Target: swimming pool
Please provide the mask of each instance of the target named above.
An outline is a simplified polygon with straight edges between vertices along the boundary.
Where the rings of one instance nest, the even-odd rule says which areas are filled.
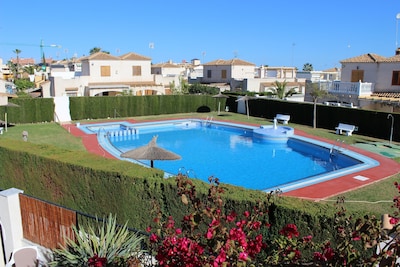
[[[120,154],[148,143],[154,135],[158,135],[157,144],[161,147],[180,155],[183,159],[174,161],[155,161],[155,167],[163,170],[168,174],[173,175],[179,172],[186,172],[189,176],[207,181],[209,176],[214,176],[219,178],[221,182],[252,189],[269,191],[279,189],[285,192],[345,175],[354,172],[377,166],[378,162],[339,146],[333,147],[333,145],[294,135],[290,137],[284,142],[276,142],[264,139],[255,134],[261,127],[246,126],[237,124],[191,119],[193,120],[181,120],[165,121],[154,123],[112,123],[88,125],[79,127],[85,132],[98,134],[99,143],[109,152],[116,157],[121,159]],[[150,165],[148,161],[140,161],[140,164]]]

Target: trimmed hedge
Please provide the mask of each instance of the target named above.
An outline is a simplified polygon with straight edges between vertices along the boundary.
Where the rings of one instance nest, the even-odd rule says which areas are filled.
[[[70,97],[70,108],[72,120],[97,119],[120,117],[128,117],[152,115],[185,113],[213,111],[218,110],[218,104],[220,100],[223,107],[228,105],[230,112],[237,112],[237,96],[232,96],[228,99],[216,99],[209,95],[156,95],[154,96],[76,97]],[[387,117],[388,113],[384,112],[351,108],[329,106],[317,104],[317,127],[332,130],[340,123],[354,124],[358,127],[356,134],[385,139],[389,138],[391,122]],[[272,119],[279,113],[291,115],[290,122],[312,126],[313,120],[313,103],[293,102],[275,99],[258,99],[249,100],[249,112],[251,116]],[[4,118],[4,113],[7,112],[9,123],[26,123],[49,122],[54,120],[54,104],[52,98],[22,98],[11,100],[20,107],[0,107],[0,118]],[[393,131],[393,141],[400,141],[400,131]],[[400,114],[393,113],[394,122],[400,121]]]
[[[70,98],[70,107],[72,120],[109,118],[107,117],[126,117],[152,115],[166,114],[185,113],[195,112],[203,106],[208,106],[212,111],[217,109],[217,100],[208,95],[156,95],[154,96],[126,96],[104,97],[76,97]]]
[[[6,112],[9,123],[26,123],[49,122],[54,121],[54,103],[52,98],[22,98],[20,99],[16,98],[9,102],[18,105],[18,107],[11,106],[7,107],[3,106],[0,107],[0,117],[4,118]]]

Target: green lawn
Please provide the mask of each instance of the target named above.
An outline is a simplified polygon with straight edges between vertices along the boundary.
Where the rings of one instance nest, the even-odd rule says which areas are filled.
[[[346,206],[349,211],[367,211],[375,214],[390,213],[392,210],[391,203],[397,192],[393,184],[396,181],[400,181],[400,175],[394,176],[366,187],[343,194],[346,199]],[[85,150],[80,138],[75,137],[68,133],[69,132],[59,125],[54,123],[43,123],[39,124],[23,124],[9,127],[7,132],[0,136],[0,138],[22,140],[22,131],[29,131],[28,142],[39,144],[49,144],[70,150]],[[151,116],[136,117],[130,118],[138,121],[164,119],[196,117],[197,118],[204,118],[211,116],[215,119],[224,120],[263,125],[273,123],[266,119],[253,117],[247,118],[246,115],[222,112],[222,116],[218,116],[216,112],[210,113],[201,113],[179,114]],[[320,129],[316,129],[306,126],[289,123],[288,125],[313,135],[333,140],[336,140],[338,137],[333,130]],[[353,136],[340,137],[348,144],[352,144],[358,142],[378,141],[383,142],[383,140],[358,135],[354,134]],[[334,197],[326,201],[333,202],[338,198]],[[86,122],[80,121],[82,125]],[[120,121],[125,118],[119,118]],[[400,161],[397,157],[395,160]]]

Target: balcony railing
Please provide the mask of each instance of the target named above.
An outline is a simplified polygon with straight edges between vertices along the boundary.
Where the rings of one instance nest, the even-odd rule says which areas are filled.
[[[334,94],[338,94],[355,95],[357,96],[368,95],[372,94],[374,90],[374,84],[372,83],[352,82],[348,82],[334,81],[332,82],[327,84],[327,89],[329,93]]]

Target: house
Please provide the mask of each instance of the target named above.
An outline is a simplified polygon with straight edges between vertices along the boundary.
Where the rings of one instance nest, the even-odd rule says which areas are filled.
[[[294,67],[290,67],[278,66],[274,67],[264,66],[259,67],[255,68],[255,76],[252,78],[246,79],[245,86],[246,91],[261,93],[270,92],[272,87],[274,89],[276,81],[281,82],[286,82],[286,89],[288,90],[292,88],[296,90],[297,95],[287,99],[298,101],[303,101],[303,97],[305,85],[305,79],[297,78],[297,69]]]
[[[326,70],[318,71],[297,71],[295,76],[299,79],[305,79],[314,82],[322,82],[333,81],[337,81],[341,80],[341,71],[340,69],[335,67],[336,68],[331,68]]]
[[[44,97],[65,96],[101,96],[125,94],[140,95],[165,94],[165,88],[160,84],[156,83],[151,72],[151,59],[147,57],[131,52],[120,56],[116,56],[102,52],[98,52],[89,56],[78,59],[63,66],[56,66],[51,71],[49,77],[51,84],[50,89],[47,93],[43,93]]]
[[[20,65],[21,66],[30,66],[35,65],[35,60],[32,58],[12,58],[10,59],[11,63]]]
[[[369,109],[391,112],[400,110],[400,49],[398,49],[393,57],[385,57],[377,54],[369,53],[357,56],[340,61],[341,64],[340,81],[329,81],[320,83],[321,88],[326,89],[330,95],[335,97],[335,101],[337,105],[356,106]],[[306,93],[306,97],[307,101],[311,101],[310,95]],[[320,102],[325,102],[327,99],[321,99]]]
[[[170,61],[165,63],[160,63],[151,65],[151,73],[154,77],[156,84],[162,84],[165,88],[165,94],[171,94],[171,84],[179,87],[181,82],[181,78],[187,79],[186,70],[186,65],[173,63],[174,62]]]
[[[370,91],[362,87],[358,98],[360,107],[365,108],[390,112],[396,111],[400,111],[400,47],[396,51],[394,56],[386,57],[370,53],[351,58],[341,61],[342,67],[342,82],[358,83],[368,83],[372,84]]]
[[[250,78],[254,78],[254,72],[255,64],[236,58],[229,60],[224,60],[220,59],[209,62],[203,65],[203,76],[201,79],[201,83],[206,84],[224,84],[226,85],[224,89],[229,89],[232,91],[243,90],[243,81]]]
[[[17,97],[15,85],[11,82],[3,78],[7,78],[10,71],[9,70],[9,69],[5,67],[7,66],[2,64],[2,60],[0,57],[0,64],[1,68],[0,73],[0,106],[7,106],[9,98]]]

